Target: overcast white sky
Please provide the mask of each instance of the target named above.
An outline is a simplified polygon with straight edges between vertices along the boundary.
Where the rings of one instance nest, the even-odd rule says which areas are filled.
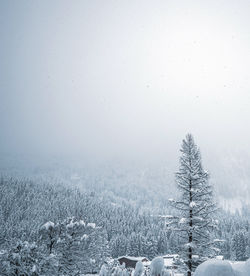
[[[231,151],[238,148],[250,154],[250,130],[249,126],[250,108],[250,1],[221,1],[217,0],[203,1],[154,1],[127,1],[103,1],[99,0],[63,1],[48,0],[32,1],[18,0],[14,1],[2,0],[0,4],[0,129],[0,152],[51,153],[77,153],[109,157],[133,155],[154,156],[176,152],[186,132],[192,132],[205,155],[221,148]]]

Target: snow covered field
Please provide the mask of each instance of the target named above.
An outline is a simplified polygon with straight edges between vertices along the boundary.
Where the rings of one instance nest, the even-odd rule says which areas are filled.
[[[232,262],[220,260],[210,260],[203,263],[199,266],[197,268],[194,274],[194,276],[249,276],[250,274],[250,258],[248,261],[244,262]]]

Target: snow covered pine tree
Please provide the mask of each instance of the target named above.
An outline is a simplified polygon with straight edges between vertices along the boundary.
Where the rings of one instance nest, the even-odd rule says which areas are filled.
[[[192,135],[188,134],[182,144],[179,170],[176,174],[176,183],[181,192],[181,196],[180,200],[176,200],[170,199],[171,204],[175,207],[180,215],[173,216],[168,224],[172,226],[172,229],[178,233],[180,237],[180,241],[185,245],[181,255],[188,268],[187,276],[191,276],[192,272],[197,265],[197,258],[193,258],[194,255],[198,255],[200,259],[206,254],[211,254],[214,248],[213,243],[210,239],[210,231],[215,225],[215,221],[211,218],[215,210],[215,204],[213,203],[212,192],[212,188],[208,181],[209,176],[207,172],[203,170],[200,152],[195,143]]]

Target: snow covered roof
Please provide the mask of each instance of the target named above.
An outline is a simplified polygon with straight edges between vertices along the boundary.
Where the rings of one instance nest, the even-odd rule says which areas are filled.
[[[164,260],[166,258],[177,258],[180,256],[177,254],[168,254],[163,256]]]
[[[117,260],[124,258],[129,259],[127,260],[137,261],[141,261],[146,260],[144,261],[149,260],[145,257],[141,257],[127,256],[122,256],[117,258],[119,259]]]

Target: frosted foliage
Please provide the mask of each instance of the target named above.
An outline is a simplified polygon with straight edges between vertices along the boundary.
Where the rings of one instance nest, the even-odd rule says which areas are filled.
[[[164,261],[162,257],[155,257],[152,261],[150,267],[150,275],[153,276],[157,276],[161,275],[164,267]]]
[[[194,276],[235,276],[234,272],[231,265],[228,261],[216,260],[209,260],[207,261],[206,261],[197,267],[196,272],[195,270]]]

